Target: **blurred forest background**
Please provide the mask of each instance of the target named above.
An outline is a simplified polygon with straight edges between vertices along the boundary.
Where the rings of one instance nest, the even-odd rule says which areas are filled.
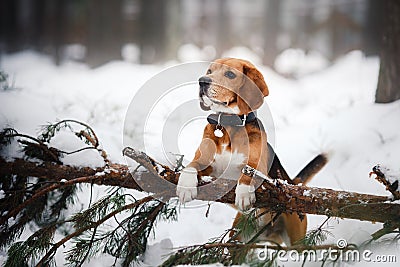
[[[5,53],[15,52],[25,49],[33,49],[53,55],[56,62],[62,61],[71,45],[82,45],[74,48],[82,53],[75,53],[75,57],[86,62],[92,66],[98,66],[110,60],[123,58],[122,48],[139,50],[139,56],[136,60],[140,63],[155,63],[176,59],[180,47],[185,44],[193,44],[200,48],[207,47],[211,57],[219,57],[225,51],[236,46],[248,47],[262,58],[265,65],[273,66],[274,59],[282,51],[290,47],[299,48],[305,51],[316,50],[331,60],[351,50],[358,49],[369,55],[377,54],[380,49],[380,33],[383,13],[382,6],[384,1],[376,0],[218,0],[33,0],[2,0],[0,6],[0,52]]]
[[[9,0],[0,0],[0,55],[30,49],[51,55],[57,64],[65,60],[76,60],[84,62],[93,67],[99,66],[111,60],[125,60],[136,63],[147,64],[161,63],[171,60],[186,61],[188,57],[181,57],[182,53],[189,54],[194,50],[203,54],[202,60],[210,60],[220,57],[226,51],[235,47],[246,47],[260,58],[263,64],[274,68],[274,62],[278,55],[289,48],[301,49],[306,54],[311,51],[316,51],[329,62],[352,50],[362,50],[366,56],[377,55],[389,65],[397,65],[386,71],[392,80],[390,84],[400,84],[400,78],[396,75],[400,59],[399,47],[400,39],[400,0],[211,0]],[[391,95],[390,99],[400,99],[400,91],[397,87],[395,96]],[[382,102],[386,101],[383,95]]]

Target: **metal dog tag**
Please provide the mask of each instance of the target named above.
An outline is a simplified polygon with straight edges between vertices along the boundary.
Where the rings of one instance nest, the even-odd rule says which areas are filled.
[[[220,138],[221,137],[224,135],[222,131],[222,130],[217,128],[217,129],[214,130],[214,134],[215,136]]]

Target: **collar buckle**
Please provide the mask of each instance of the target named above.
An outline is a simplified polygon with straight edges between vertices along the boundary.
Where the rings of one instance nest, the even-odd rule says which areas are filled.
[[[247,115],[244,114],[242,119],[240,120],[242,120],[242,124],[239,126],[245,126],[246,124],[247,119]]]

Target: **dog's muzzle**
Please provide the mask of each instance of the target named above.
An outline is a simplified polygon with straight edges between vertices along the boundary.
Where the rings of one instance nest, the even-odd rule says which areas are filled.
[[[200,97],[207,95],[207,91],[209,88],[212,82],[211,78],[210,78],[206,76],[203,76],[199,78],[199,93]]]

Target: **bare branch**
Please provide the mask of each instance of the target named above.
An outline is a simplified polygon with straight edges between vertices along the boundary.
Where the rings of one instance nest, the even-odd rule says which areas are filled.
[[[385,175],[386,174],[382,171],[382,167],[379,165],[377,165],[373,167],[373,171],[370,173],[370,177],[375,176],[374,178],[378,181],[384,185],[385,185],[387,191],[388,190],[392,194],[395,200],[400,199],[399,182],[398,180],[394,181],[395,182],[390,182]]]
[[[270,181],[263,180],[261,185],[256,191],[256,200],[255,207],[262,207],[275,213],[284,212],[325,215],[332,217],[347,218],[375,222],[394,222],[398,225],[400,218],[400,205],[392,202],[389,196],[380,196],[328,189],[287,184],[278,180]],[[118,186],[143,191],[135,178],[140,178],[141,182],[148,182],[155,186],[163,179],[173,186],[177,184],[179,175],[168,167],[161,165],[144,153],[130,148],[124,150],[125,155],[130,157],[144,167],[147,171],[139,172],[131,176],[128,166],[121,164],[111,164],[109,169],[105,167],[93,169],[86,167],[81,168],[47,163],[39,164],[19,159],[12,162],[8,162],[0,158],[0,175],[14,174],[49,179],[59,182],[62,178],[72,182],[68,183],[90,183],[101,185]],[[226,184],[236,181],[219,179],[210,183],[205,187],[199,186],[198,199],[208,201],[214,201],[210,196],[215,196],[217,192],[226,192]],[[233,204],[235,199],[234,187],[230,191],[215,201]],[[175,190],[169,189],[168,197],[172,197]],[[158,172],[161,167],[163,168],[161,176]],[[254,176],[259,180],[261,177]]]

